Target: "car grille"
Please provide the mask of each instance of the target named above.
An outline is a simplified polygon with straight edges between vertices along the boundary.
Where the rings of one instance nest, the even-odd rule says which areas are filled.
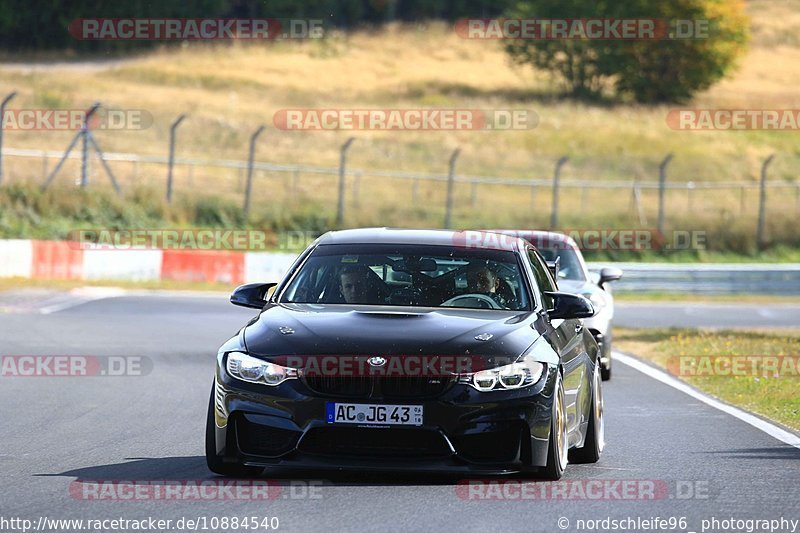
[[[380,391],[385,398],[392,399],[406,399],[435,397],[446,391],[454,382],[456,378],[440,377],[421,376],[419,377],[402,377],[382,378],[380,381]]]
[[[341,377],[335,376],[306,376],[304,379],[306,385],[313,391],[322,395],[361,398],[369,397],[373,388],[373,378],[366,376]]]
[[[420,429],[327,427],[310,430],[299,444],[299,450],[304,453],[330,455],[382,457],[387,458],[445,457],[453,454],[443,436],[437,431]]]
[[[326,396],[341,397],[356,399],[378,398],[385,399],[421,399],[435,397],[445,392],[455,382],[455,378],[431,376],[397,377],[356,376],[352,377],[306,376],[303,381],[315,393]]]

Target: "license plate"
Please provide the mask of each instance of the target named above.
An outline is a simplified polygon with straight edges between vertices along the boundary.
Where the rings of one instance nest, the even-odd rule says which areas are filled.
[[[327,423],[358,424],[403,425],[421,426],[423,422],[423,407],[419,405],[396,405],[374,404],[356,404],[327,402]]]

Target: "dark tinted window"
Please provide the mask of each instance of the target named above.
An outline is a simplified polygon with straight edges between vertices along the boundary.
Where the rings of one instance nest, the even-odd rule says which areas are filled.
[[[530,296],[524,284],[516,253],[509,251],[498,251],[482,249],[466,249],[442,246],[398,245],[323,245],[314,250],[282,294],[281,301],[288,303],[310,303],[474,308],[508,310],[530,310]]]

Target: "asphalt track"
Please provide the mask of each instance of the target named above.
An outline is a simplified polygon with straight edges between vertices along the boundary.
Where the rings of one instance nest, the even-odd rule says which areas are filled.
[[[272,499],[208,501],[185,492],[169,500],[148,498],[132,501],[86,500],[82,489],[98,481],[169,483],[220,479],[206,470],[203,454],[203,433],[215,349],[254,313],[229,305],[222,296],[130,295],[113,298],[52,304],[52,297],[42,297],[40,303],[6,301],[0,317],[0,344],[4,355],[79,355],[147,357],[153,370],[145,376],[109,377],[0,377],[0,404],[4,413],[0,441],[0,531],[20,531],[1,521],[21,517],[38,525],[38,519],[163,519],[176,520],[219,517],[277,517],[282,531],[601,531],[614,524],[579,522],[608,519],[675,519],[676,525],[624,523],[628,531],[701,531],[702,519],[720,521],[714,531],[747,531],[721,521],[735,519],[800,520],[800,450],[622,363],[615,366],[613,380],[605,385],[607,449],[596,465],[569,465],[563,484],[517,484],[469,489],[463,479],[446,477],[349,474],[320,476],[312,472],[270,477]],[[677,321],[681,311],[642,308],[631,314],[619,304],[620,324],[650,326],[655,317]],[[706,321],[723,320],[724,313],[704,313]],[[74,525],[50,530],[77,530]],[[634,488],[627,495],[620,487]]]

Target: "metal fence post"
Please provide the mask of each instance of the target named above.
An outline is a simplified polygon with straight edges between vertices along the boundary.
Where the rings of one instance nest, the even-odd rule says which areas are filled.
[[[644,227],[647,223],[647,219],[643,209],[641,194],[641,188],[638,178],[634,180],[632,188],[631,203],[632,207],[636,212],[638,216],[639,224]]]
[[[88,184],[88,146],[89,142],[88,131],[88,124],[91,117],[97,110],[101,104],[95,103],[90,108],[84,117],[80,132],[82,136],[82,151],[81,174],[81,182],[80,184],[81,188],[85,188]]]
[[[555,229],[558,225],[558,211],[559,189],[560,175],[561,167],[569,160],[568,156],[562,156],[557,162],[555,168],[553,182],[553,187],[552,210],[550,224],[550,229]]]
[[[255,147],[258,136],[262,133],[266,126],[261,125],[252,135],[250,141],[247,169],[247,176],[244,197],[244,202],[243,209],[245,222],[248,219],[251,200],[252,184]]]
[[[6,106],[11,99],[15,97],[17,93],[16,91],[13,91],[7,95],[0,104],[0,184],[2,183],[3,177],[3,169],[2,165],[3,161],[2,148],[3,139],[4,121]]]
[[[449,165],[447,187],[446,210],[445,215],[444,228],[448,230],[451,226],[453,203],[454,181],[455,175],[455,164],[460,152],[460,148],[456,148],[453,152],[449,161]]]
[[[166,198],[168,203],[171,203],[173,186],[173,177],[174,155],[176,129],[187,116],[184,114],[180,114],[170,127],[169,153],[168,166],[167,185]]]
[[[87,176],[88,143],[90,134],[88,128],[88,122],[91,115],[96,111],[100,104],[96,102],[87,112],[85,116],[80,130],[73,138],[59,161],[43,183],[41,190],[45,191],[49,186],[61,168],[68,158],[71,152],[79,140],[83,140],[82,151],[81,180],[81,187],[85,187],[88,181]]]
[[[355,139],[351,137],[343,144],[340,150],[339,182],[336,222],[337,226],[342,226],[344,222],[345,185],[346,167],[346,155],[347,151]]]
[[[774,158],[774,154],[771,154],[764,162],[762,166],[761,172],[758,219],[756,240],[758,249],[760,250],[764,248],[764,234],[765,226],[766,204],[766,188],[767,168]]]
[[[665,227],[665,192],[666,170],[667,166],[673,158],[673,154],[669,153],[659,165],[659,186],[658,209],[658,230],[660,235],[664,235]]]

